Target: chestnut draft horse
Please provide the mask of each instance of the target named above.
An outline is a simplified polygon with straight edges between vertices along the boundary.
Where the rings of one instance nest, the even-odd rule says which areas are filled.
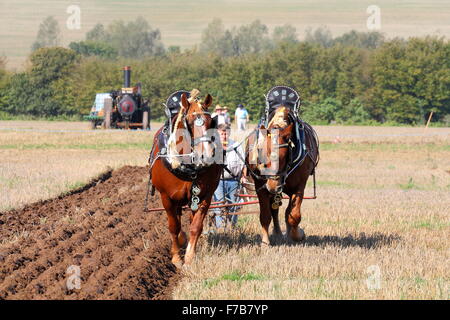
[[[298,226],[301,220],[301,206],[304,195],[304,190],[309,176],[313,173],[318,162],[319,154],[318,138],[313,128],[305,122],[299,119],[296,113],[290,108],[284,105],[280,105],[269,114],[267,121],[268,125],[267,130],[263,124],[258,127],[253,136],[255,143],[247,145],[246,159],[247,167],[254,180],[260,207],[260,221],[262,228],[262,243],[270,246],[269,233],[269,226],[273,217],[274,223],[274,236],[282,236],[278,217],[278,213],[282,198],[282,191],[289,196],[289,204],[285,212],[286,232],[286,237],[296,242],[304,240],[305,234]]]
[[[189,265],[193,260],[198,239],[202,232],[203,222],[209,208],[213,194],[218,185],[223,167],[216,161],[207,161],[203,159],[214,157],[214,154],[220,154],[221,143],[214,144],[215,138],[209,133],[218,126],[207,110],[212,102],[212,97],[208,94],[202,103],[192,96],[189,100],[184,92],[181,97],[181,108],[174,119],[174,130],[170,134],[170,139],[164,141],[164,127],[159,130],[155,136],[153,147],[150,158],[154,160],[150,170],[151,178],[151,183],[160,193],[163,205],[167,213],[169,230],[172,238],[171,254],[173,263],[179,268],[184,264],[180,254],[180,249],[187,243],[186,234],[182,231],[181,224],[182,207],[189,204],[191,208],[190,223],[190,236],[185,255],[185,264]],[[178,150],[170,150],[175,144],[177,149],[182,145],[186,146],[186,138],[188,139],[187,152],[175,154]],[[188,132],[188,137],[176,132]],[[220,142],[220,137],[215,140]]]

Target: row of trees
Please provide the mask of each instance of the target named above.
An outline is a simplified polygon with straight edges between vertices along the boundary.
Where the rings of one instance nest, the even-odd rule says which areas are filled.
[[[214,53],[222,57],[235,56],[239,56],[252,53],[257,54],[272,49],[281,42],[289,42],[293,43],[298,42],[295,27],[288,24],[283,26],[275,27],[271,38],[269,35],[268,27],[257,20],[247,25],[243,25],[239,27],[234,27],[230,29],[226,29],[221,19],[215,18],[202,33],[202,41],[200,45],[201,52]]]
[[[255,54],[270,51],[277,47],[283,43],[298,43],[297,31],[295,27],[289,24],[275,27],[271,35],[269,33],[268,27],[257,20],[247,25],[226,29],[221,19],[215,18],[202,33],[202,41],[200,46],[201,52],[214,53],[223,57],[236,56],[240,56],[251,53]],[[351,31],[337,38],[333,38],[331,31],[326,27],[320,27],[316,29],[310,28],[306,30],[305,38],[304,42],[313,43],[328,48],[338,44],[346,46],[352,46],[360,48],[374,49],[382,45],[385,39],[382,33],[376,32],[363,32]]]
[[[411,124],[424,122],[432,110],[435,115],[434,120],[443,121],[450,113],[450,41],[434,37],[386,40],[376,34],[351,32],[329,42],[326,29],[321,28],[319,32],[311,31],[306,41],[299,41],[290,36],[272,36],[272,47],[257,52],[254,45],[249,52],[225,55],[212,44],[208,47],[205,35],[199,50],[171,50],[165,53],[144,55],[141,59],[124,58],[113,45],[113,51],[108,51],[109,42],[101,39],[112,39],[112,29],[97,26],[89,34],[89,40],[96,44],[99,51],[117,53],[116,57],[93,54],[83,54],[83,46],[70,49],[55,47],[38,49],[30,57],[30,68],[24,72],[13,74],[0,71],[0,113],[13,115],[56,116],[64,115],[71,116],[88,114],[96,92],[107,92],[120,87],[122,82],[121,67],[131,65],[133,69],[133,80],[143,83],[143,93],[149,97],[154,117],[164,117],[162,104],[170,93],[176,90],[198,88],[203,92],[212,94],[216,103],[229,106],[232,110],[241,102],[249,109],[255,121],[264,107],[264,95],[272,86],[283,84],[297,88],[302,97],[302,117],[314,123],[356,123],[391,122]],[[234,37],[245,38],[245,30],[235,29]],[[262,30],[261,23],[255,22],[247,27]],[[287,25],[283,31],[276,34],[292,34]],[[276,46],[274,39],[279,39]]]
[[[71,42],[68,47],[83,56],[97,56],[109,59],[114,59],[118,57],[135,58],[141,58],[147,56],[161,55],[165,53],[164,45],[161,40],[161,35],[159,29],[153,29],[144,18],[138,17],[135,21],[125,22],[120,20],[114,21],[106,27],[102,24],[95,25],[86,35],[85,41]],[[40,25],[36,39],[31,48],[34,51],[41,48],[58,46],[61,41],[61,37],[60,28],[57,21],[54,17],[48,16]]]
[[[115,59],[119,57],[132,58],[140,58],[148,56],[159,56],[168,53],[180,53],[181,49],[177,46],[171,46],[166,50],[161,40],[161,34],[159,29],[153,29],[144,18],[139,17],[134,21],[126,22],[118,20],[111,23],[107,26],[99,23],[86,33],[85,41],[73,42],[68,46],[82,56],[97,56],[108,59]],[[222,57],[240,56],[252,53],[256,54],[272,50],[282,43],[299,43],[296,28],[289,24],[275,27],[271,35],[267,26],[258,20],[238,27],[234,26],[227,30],[221,19],[215,17],[202,33],[202,39],[199,46],[202,53],[213,53]],[[315,29],[308,28],[305,33],[305,42],[318,44],[324,47],[330,47],[337,44],[373,49],[379,47],[384,41],[384,35],[378,32],[362,32],[352,31],[334,39],[331,32],[326,26]],[[58,46],[61,39],[60,30],[57,20],[50,16],[41,23],[36,40],[33,44],[32,51],[40,48]]]

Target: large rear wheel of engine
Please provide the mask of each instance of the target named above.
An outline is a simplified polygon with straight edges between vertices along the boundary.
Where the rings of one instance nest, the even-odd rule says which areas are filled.
[[[89,129],[94,130],[96,129],[96,122],[95,120],[91,120],[89,124]]]

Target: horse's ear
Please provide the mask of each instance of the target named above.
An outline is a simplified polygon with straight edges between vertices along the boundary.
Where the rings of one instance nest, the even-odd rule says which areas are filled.
[[[183,109],[188,110],[190,105],[186,95],[184,92],[181,97],[181,104],[182,108],[185,108]]]
[[[203,103],[203,107],[206,111],[209,108],[212,103],[212,96],[209,94],[208,94],[205,99]]]

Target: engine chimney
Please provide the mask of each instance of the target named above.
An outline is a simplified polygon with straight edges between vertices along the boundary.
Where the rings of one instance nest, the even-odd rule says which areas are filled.
[[[123,68],[124,74],[124,88],[130,88],[131,86],[131,67],[129,66],[127,66]]]

